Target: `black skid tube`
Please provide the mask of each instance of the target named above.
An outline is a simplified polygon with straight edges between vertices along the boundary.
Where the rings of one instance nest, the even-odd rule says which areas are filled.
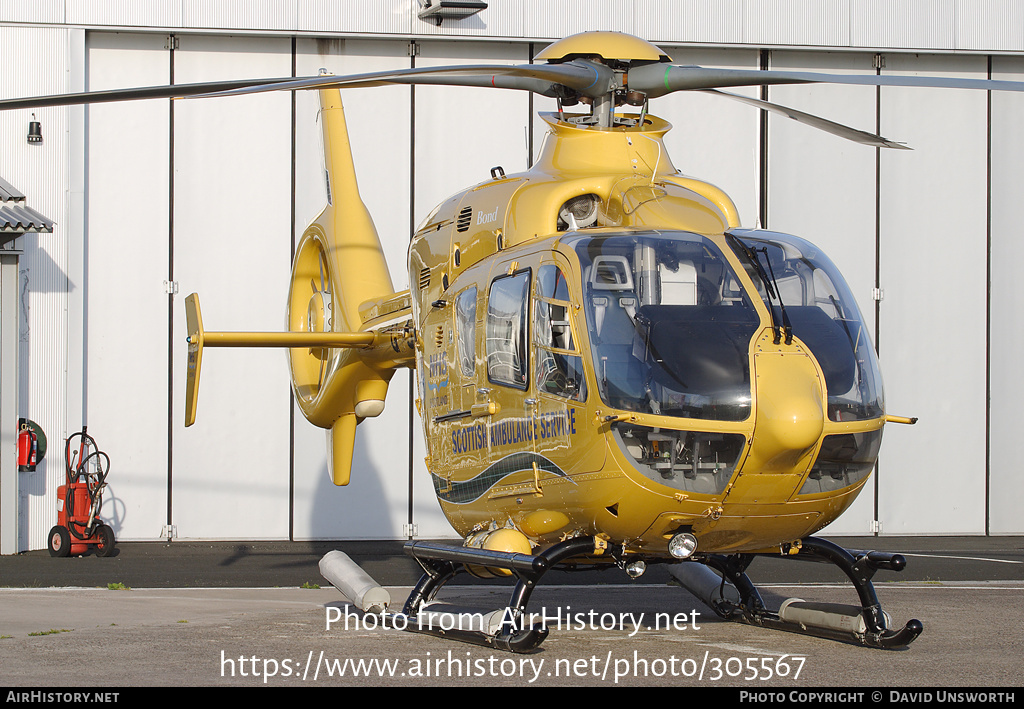
[[[736,587],[741,599],[738,607],[724,600],[714,610],[722,617],[740,620],[749,624],[839,640],[858,642],[867,646],[888,649],[905,648],[923,632],[923,624],[917,619],[910,620],[902,629],[894,630],[889,628],[871,580],[876,570],[902,571],[907,564],[903,555],[871,551],[850,551],[824,539],[809,537],[802,541],[795,554],[786,554],[783,558],[789,558],[832,563],[842,570],[854,586],[860,602],[858,609],[864,624],[864,631],[849,631],[788,620],[766,609],[757,589],[746,574],[746,569],[756,555],[746,554],[729,556],[709,555],[703,561],[721,574],[723,578]]]
[[[412,632],[436,636],[470,644],[487,647],[514,653],[525,653],[537,648],[546,638],[549,632],[546,627],[532,627],[507,631],[503,630],[494,635],[472,630],[465,630],[457,628],[447,629],[429,626],[422,627],[411,622],[406,629]]]
[[[405,546],[406,553],[414,557],[425,571],[405,602],[403,613],[409,620],[405,627],[409,631],[437,636],[515,653],[529,652],[539,646],[548,635],[548,629],[544,625],[524,624],[527,614],[526,609],[533,591],[544,574],[557,564],[572,557],[595,553],[597,541],[594,537],[579,537],[559,543],[536,555],[495,551],[424,542],[408,542]],[[503,615],[504,619],[500,630],[493,634],[475,630],[455,628],[447,629],[419,622],[418,616],[425,603],[431,601],[442,587],[463,570],[465,564],[508,569],[518,580]]]

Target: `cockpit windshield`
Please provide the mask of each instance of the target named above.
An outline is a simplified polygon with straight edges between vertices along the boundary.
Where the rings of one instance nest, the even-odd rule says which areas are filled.
[[[883,415],[883,403],[881,377],[874,349],[853,295],[836,267],[818,248],[803,239],[773,232],[735,230],[728,235],[729,242],[758,288],[766,306],[773,312],[773,319],[791,325],[793,335],[803,341],[811,351],[823,371],[827,392],[828,418],[833,421],[863,420]],[[764,282],[758,271],[769,274],[774,284]]]
[[[759,316],[723,254],[710,239],[687,232],[656,233],[578,237],[568,240],[580,258],[587,321],[598,384],[602,399],[611,407],[677,417],[731,421],[745,420],[750,414],[751,392],[748,344],[760,324]]]

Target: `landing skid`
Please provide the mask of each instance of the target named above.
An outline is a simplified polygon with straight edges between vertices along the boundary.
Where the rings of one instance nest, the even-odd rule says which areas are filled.
[[[841,569],[850,580],[858,594],[860,605],[809,603],[796,599],[788,599],[776,613],[768,610],[754,585],[745,573],[756,554],[740,554],[728,556],[712,554],[697,560],[677,565],[670,573],[683,585],[723,618],[754,625],[888,649],[905,648],[921,634],[924,625],[918,620],[911,620],[901,629],[890,629],[888,618],[882,610],[871,580],[876,571],[883,569],[899,572],[905,568],[906,560],[902,555],[875,551],[850,551],[823,539],[808,537],[797,547],[784,549],[786,558],[832,563]],[[716,570],[717,574],[699,566],[698,561]]]
[[[399,613],[389,612],[390,595],[341,552],[331,552],[319,563],[323,575],[365,613],[380,615],[385,626],[517,653],[534,651],[548,636],[547,626],[530,620],[526,609],[534,589],[547,571],[569,558],[601,554],[603,546],[595,537],[581,537],[561,542],[536,555],[452,546],[427,542],[407,542],[404,551],[417,560],[424,572]],[[870,580],[878,569],[901,571],[907,563],[902,555],[883,552],[849,551],[823,539],[808,537],[795,546],[783,549],[787,558],[833,563],[845,572],[859,594],[860,606],[812,603],[790,598],[775,612],[768,610],[746,571],[757,554],[708,555],[670,566],[670,573],[685,587],[723,618],[754,625],[888,649],[904,648],[919,636],[924,626],[917,620],[911,620],[900,630],[891,630]],[[492,610],[464,607],[434,601],[438,591],[468,566],[508,570],[517,580],[507,606]]]

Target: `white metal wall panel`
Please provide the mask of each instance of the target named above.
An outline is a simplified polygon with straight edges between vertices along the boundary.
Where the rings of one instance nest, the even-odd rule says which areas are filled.
[[[757,45],[849,46],[850,12],[849,0],[745,0],[744,5],[744,42]]]
[[[1016,0],[988,0],[984,3],[973,0],[957,0],[956,7],[957,31],[957,49],[990,52],[1005,51],[1020,51],[1024,43],[1024,6]]]
[[[411,31],[414,14],[409,10],[415,1],[399,2],[392,0],[362,0],[358,2],[338,2],[334,0],[297,0],[297,29],[303,32],[389,34],[405,34]]]
[[[684,3],[673,0],[634,0],[634,34],[655,43],[688,42],[714,44],[740,44],[743,40],[743,0],[694,0]]]
[[[860,145],[773,114],[769,116],[769,190],[768,227],[808,239],[822,249],[842,272],[854,294],[870,332],[874,333],[875,233],[875,149]],[[770,87],[770,101],[874,133],[876,100],[874,87],[819,85]],[[771,56],[771,69],[804,71],[813,70],[835,73],[873,74],[872,54],[773,52]],[[874,479],[870,479],[851,509],[828,528],[827,533],[868,534],[874,515]]]
[[[753,227],[758,216],[759,134],[759,111],[725,97],[696,92],[682,92],[651,101],[650,112],[672,123],[673,128],[666,136],[666,146],[675,165],[681,172],[707,181],[725,190],[735,202],[744,226]],[[724,50],[665,47],[675,62],[710,67],[756,69],[759,65],[758,52],[750,50]],[[760,95],[758,87],[732,89],[733,92],[756,98]]]
[[[914,151],[885,151],[881,157],[881,284],[885,294],[880,313],[880,359],[885,378],[888,413],[921,417],[917,426],[887,426],[879,471],[879,513],[884,533],[959,534],[984,532],[986,317],[986,93],[977,91],[882,88],[882,133],[908,141]],[[885,72],[986,78],[986,59],[979,57],[889,55]]]
[[[956,45],[956,23],[955,18],[956,0],[858,0],[851,8],[850,31],[850,44],[855,47],[886,48],[953,49]]]
[[[246,2],[237,2],[233,0],[182,0],[182,26],[187,28],[208,29],[249,29],[261,30],[294,28],[297,16],[297,0],[246,0]]]
[[[134,0],[63,0],[62,5],[66,4],[66,23],[71,24],[118,27],[165,27],[170,28],[182,26],[182,0],[167,0],[157,3],[141,3]]]
[[[53,234],[28,234],[19,239],[24,252],[20,259],[20,367],[19,413],[39,423],[53,447],[35,473],[19,473],[21,518],[19,535],[21,544],[35,549],[45,545],[46,531],[57,521],[54,503],[57,486],[63,483],[63,437],[67,428],[66,406],[68,253],[68,239],[74,236],[67,228],[68,152],[68,109],[48,108],[33,112],[42,125],[44,140],[41,145],[28,145],[26,138],[33,111],[10,111],[0,114],[0,134],[6,137],[0,156],[0,173],[27,197],[29,205],[55,222]],[[61,29],[0,27],[0,58],[8,69],[0,78],[0,96],[19,96],[59,92],[68,89],[69,31]]]
[[[357,3],[328,0],[259,0],[248,4],[223,0],[169,0],[159,3],[141,3],[128,0],[8,0],[0,5],[0,22],[68,24],[91,28],[180,28],[207,30],[263,31],[290,35],[297,32],[415,36],[473,36],[490,39],[553,39],[589,29],[608,29],[635,33],[654,41],[838,48],[955,51],[966,50],[1024,52],[1024,24],[1017,0],[710,0],[634,0],[625,3],[620,0],[500,0],[469,19],[445,20],[441,26],[418,19],[418,0],[369,0]]]
[[[462,87],[421,86],[416,88],[415,211],[417,225],[441,202],[462,189],[490,179],[490,168],[501,165],[508,175],[525,170],[528,164],[527,131],[530,121],[528,93],[519,91],[501,91]],[[439,42],[423,42],[416,66],[434,66],[484,62],[505,63],[523,63],[528,61],[527,46],[498,43]],[[440,515],[439,507],[423,461],[425,450],[421,448],[414,458],[414,515],[420,521],[420,535],[451,534],[451,529]],[[422,446],[422,425],[417,418],[416,441]]]
[[[86,160],[88,142],[86,117],[87,113],[84,105],[67,108],[68,122],[68,172],[66,232],[68,236],[68,258],[67,273],[69,285],[67,295],[67,356],[65,409],[69,428],[76,427],[87,421],[88,412],[85,401],[87,369],[87,325],[88,303],[87,299],[86,218],[87,167]],[[69,66],[67,74],[67,83],[69,91],[85,91],[87,84],[87,63],[86,32],[80,29],[68,30],[68,46]]]
[[[401,370],[392,379],[382,415],[358,425],[351,481],[345,488],[333,485],[327,471],[326,432],[307,423],[296,407],[295,446],[295,537],[302,539],[344,538],[383,539],[404,538],[403,526],[408,520],[409,458],[409,392],[407,371]],[[409,188],[410,184],[411,88],[402,86],[345,90],[342,94],[361,196],[375,223],[397,291],[408,287],[406,263],[410,229]],[[297,46],[297,74],[314,74],[322,67],[339,75],[408,68],[410,64],[406,41],[343,40],[301,40]],[[319,101],[316,92],[298,92],[297,96],[296,237],[326,204],[318,120]]]
[[[415,211],[417,223],[428,215],[433,208],[455,192],[490,178],[490,168],[501,164],[509,175],[527,168],[526,129],[530,118],[528,92],[461,87],[419,86],[416,90],[416,126],[419,139],[416,144],[416,198]],[[525,46],[510,44],[430,41],[422,43],[416,67],[485,63],[524,63],[528,61]]]
[[[990,511],[990,532],[998,534],[1019,534],[1024,532],[1024,518],[1019,511],[1024,495],[1024,478],[1021,474],[1019,436],[1016,424],[1024,395],[1020,354],[1024,349],[1024,281],[1021,277],[1020,265],[1024,256],[1024,242],[1021,238],[1021,209],[1020,192],[1024,179],[1024,138],[1021,131],[1021,117],[1024,113],[1024,95],[992,92],[991,295],[991,352]],[[994,79],[1024,81],[1024,58],[995,57],[992,66]]]
[[[525,18],[522,8],[507,4],[489,3],[487,8],[471,16],[455,20],[443,20],[440,26],[436,20],[418,18],[418,4],[415,0],[404,7],[411,6],[410,17],[410,30],[414,35],[449,37],[516,37],[523,36]]]
[[[196,426],[183,428],[186,335],[183,300],[191,292],[201,293],[205,326],[212,330],[281,330],[290,263],[291,108],[287,92],[258,95],[176,102],[174,117],[174,276],[181,289],[175,298],[173,367],[174,385],[172,519],[181,538],[286,538],[288,533],[289,382],[281,350],[206,350]],[[291,43],[286,39],[184,35],[175,56],[175,81],[181,83],[255,76],[280,77],[291,73]]]
[[[612,30],[626,32],[633,32],[633,12],[632,3],[624,3],[618,0],[589,0],[585,2],[578,0],[546,0],[538,5],[521,7],[522,36],[557,39],[581,32],[593,30]]]
[[[0,4],[0,22],[42,23],[49,24],[58,24],[64,21],[65,16],[64,9],[64,0],[7,0]]]
[[[168,298],[163,285],[169,274],[169,100],[94,105],[88,108],[87,215],[85,292],[87,313],[84,343],[70,343],[76,351],[83,345],[87,352],[86,421],[72,421],[73,431],[83,422],[112,463],[102,514],[119,539],[157,539],[166,520],[168,401]],[[89,90],[165,84],[170,80],[170,54],[161,35],[93,33],[88,36]]]

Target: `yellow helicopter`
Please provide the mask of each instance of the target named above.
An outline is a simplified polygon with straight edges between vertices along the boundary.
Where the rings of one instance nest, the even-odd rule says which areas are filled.
[[[172,96],[218,96],[259,91],[310,89],[319,90],[328,205],[302,236],[292,266],[285,333],[206,332],[195,293],[186,299],[188,342],[186,425],[194,423],[204,347],[287,347],[296,401],[309,422],[328,430],[333,483],[349,483],[357,425],[382,413],[390,379],[398,368],[415,368],[431,480],[443,513],[465,541],[462,546],[416,541],[405,546],[425,572],[399,613],[390,609],[390,596],[343,554],[333,551],[320,563],[324,575],[363,610],[403,619],[398,626],[516,652],[532,650],[545,639],[548,628],[530,619],[527,604],[548,569],[618,566],[635,579],[652,563],[670,564],[670,573],[723,618],[886,648],[907,646],[923,631],[917,619],[891,628],[870,582],[877,569],[900,571],[906,562],[900,554],[848,550],[813,535],[846,511],[866,482],[876,461],[884,424],[916,421],[885,413],[878,362],[857,303],[837,268],[816,246],[794,236],[741,227],[732,199],[713,185],[678,173],[662,142],[670,124],[648,113],[648,100],[680,90],[712,91],[867,145],[900,149],[898,143],[781,106],[719,91],[728,86],[823,82],[1024,90],[1024,83],[713,69],[675,65],[657,46],[624,33],[588,32],[551,44],[530,65],[437,67],[370,74],[186,85],[1,101],[1,109]],[[509,175],[494,167],[489,180],[457,193],[432,211],[412,237],[408,257],[409,290],[395,291],[373,222],[359,196],[339,88],[420,83],[522,89],[558,99],[539,158],[528,172]],[[833,562],[852,580],[860,603],[846,606],[787,600],[777,612],[767,609],[745,570],[759,554]],[[482,577],[512,577],[518,581],[506,608],[476,613],[434,601],[439,588],[463,571]],[[579,103],[590,107],[582,114],[563,110]],[[454,628],[448,617],[472,618]]]

